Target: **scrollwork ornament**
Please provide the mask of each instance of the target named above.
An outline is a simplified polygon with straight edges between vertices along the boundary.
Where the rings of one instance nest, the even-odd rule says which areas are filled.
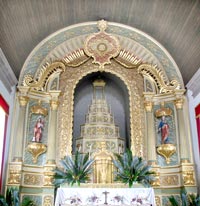
[[[53,197],[51,196],[45,196],[44,199],[43,205],[46,206],[53,206]]]
[[[160,173],[155,173],[154,177],[155,175],[155,179],[152,183],[152,186],[156,187],[154,186],[160,186]]]
[[[161,198],[159,196],[155,196],[156,206],[161,206]]]
[[[165,176],[161,178],[161,184],[164,186],[173,186],[171,185],[177,186],[179,183],[179,179],[177,175],[167,175],[169,176]]]
[[[55,172],[54,173],[55,165],[56,164],[46,164],[44,168],[44,186],[46,186],[51,187],[55,185],[53,184]]]
[[[56,76],[62,72],[65,71],[65,64],[61,62],[54,62],[50,64],[47,64],[41,68],[40,68],[39,72],[36,77],[33,77],[33,76],[29,74],[25,75],[22,85],[26,87],[31,87],[29,88],[38,91],[45,91],[47,87],[49,80],[52,76]]]
[[[158,69],[156,65],[145,64],[141,64],[138,68],[138,72],[144,76],[149,77],[147,78],[153,79],[157,87],[157,91],[160,93],[171,93],[175,90],[180,89],[180,84],[177,80],[173,80],[169,81],[167,77],[162,70]]]
[[[42,181],[42,176],[40,175],[29,174],[25,174],[24,177],[24,184],[29,185],[41,185]]]
[[[45,174],[44,177],[44,186],[48,186],[51,187],[55,185],[53,183],[54,179],[54,173],[50,173],[52,174]]]
[[[10,170],[10,172],[8,180],[8,184],[12,184],[10,185],[15,184],[20,184],[21,180],[21,171],[15,170]]]
[[[184,171],[183,174],[183,181],[184,185],[188,186],[189,185],[195,185],[194,172],[192,171]]]

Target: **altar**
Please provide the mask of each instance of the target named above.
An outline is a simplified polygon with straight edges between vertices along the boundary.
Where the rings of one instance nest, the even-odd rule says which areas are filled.
[[[147,206],[156,206],[155,199],[154,191],[153,188],[98,188],[75,188],[71,187],[73,188],[58,188],[55,202],[55,206],[59,206],[78,205],[82,206],[85,205],[109,205],[113,206],[118,205]]]

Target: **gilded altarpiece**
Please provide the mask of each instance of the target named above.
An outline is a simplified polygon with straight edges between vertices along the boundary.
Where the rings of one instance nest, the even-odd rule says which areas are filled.
[[[172,194],[178,195],[181,187],[186,186],[191,192],[196,191],[196,185],[193,161],[190,149],[190,137],[186,127],[185,115],[184,111],[185,99],[183,86],[178,79],[178,73],[176,73],[174,64],[167,55],[159,57],[155,55],[166,54],[162,49],[158,50],[157,46],[153,41],[148,51],[156,50],[154,55],[150,55],[142,45],[144,51],[139,49],[134,51],[139,51],[143,54],[139,59],[134,53],[129,43],[133,46],[136,40],[141,40],[145,44],[146,37],[144,34],[140,36],[129,28],[121,28],[115,25],[109,26],[104,20],[101,28],[99,27],[101,33],[105,35],[107,39],[102,38],[97,48],[98,53],[104,52],[106,46],[113,42],[109,40],[113,35],[107,35],[105,30],[108,25],[107,31],[114,33],[115,45],[117,49],[118,53],[113,52],[106,61],[99,61],[84,47],[83,36],[80,37],[81,41],[76,42],[82,44],[75,47],[71,53],[65,54],[52,62],[47,62],[45,57],[35,71],[31,69],[34,64],[30,64],[31,71],[23,71],[21,77],[21,83],[18,94],[19,98],[22,102],[19,108],[19,120],[23,120],[24,128],[16,130],[20,139],[23,144],[17,143],[20,148],[23,146],[22,151],[17,146],[13,154],[13,159],[9,164],[8,179],[7,186],[21,186],[21,194],[22,198],[28,196],[35,200],[40,205],[53,206],[54,187],[53,182],[54,168],[59,165],[60,159],[67,155],[72,155],[73,130],[74,100],[75,90],[79,82],[85,77],[90,74],[102,71],[109,73],[121,79],[128,90],[130,119],[130,145],[134,155],[141,156],[151,164],[155,173],[156,180],[152,185],[155,189],[157,205],[164,206],[168,204],[168,197]],[[162,142],[160,134],[158,130],[162,115],[156,116],[157,111],[163,108],[166,112],[169,108],[170,112],[164,115],[169,127],[169,137],[168,142]],[[34,126],[39,117],[44,122],[42,136],[43,137],[36,140],[34,134]],[[44,151],[34,159],[28,149],[29,144],[37,145],[40,150],[40,145],[44,145]],[[47,110],[48,114],[33,112],[32,107],[41,106],[38,112],[42,108]],[[174,149],[172,154],[168,155],[171,145]],[[30,61],[37,61],[37,54]],[[158,147],[161,147],[163,153],[158,153]],[[148,39],[145,46],[148,47],[150,39]],[[26,191],[26,187],[30,189],[30,194]],[[166,195],[164,191],[166,189],[170,190]],[[149,62],[144,58],[149,55]],[[92,38],[99,35],[90,34]],[[76,32],[69,31],[73,36]],[[188,145],[189,151],[185,150]],[[126,47],[121,49],[119,46]],[[158,64],[151,63],[156,61]]]
[[[73,105],[74,91],[77,84],[83,77],[91,73],[99,72],[99,67],[95,65],[90,61],[89,61],[84,64],[78,67],[74,68],[66,68],[65,72],[61,75],[60,82],[60,88],[63,95],[59,98],[60,103],[58,117],[58,128],[59,146],[58,155],[57,153],[58,160],[66,155],[71,154],[72,150],[72,143],[73,111]],[[105,65],[104,71],[115,75],[121,79],[127,87],[129,95],[130,109],[130,117],[131,139],[131,148],[134,154],[140,156],[145,156],[143,147],[144,143],[144,126],[143,122],[144,118],[143,102],[142,93],[144,87],[142,77],[136,70],[128,70],[116,62],[112,61],[111,65]],[[67,133],[64,131],[68,131]]]

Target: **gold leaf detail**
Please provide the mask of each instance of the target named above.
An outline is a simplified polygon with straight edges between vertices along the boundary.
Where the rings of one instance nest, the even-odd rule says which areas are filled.
[[[87,57],[84,52],[83,49],[79,49],[79,50],[73,52],[67,55],[63,58],[63,60],[67,66],[76,67],[86,62],[90,57]]]
[[[131,53],[127,51],[123,50],[121,50],[118,56],[115,58],[113,59],[125,67],[129,69],[135,68],[139,65],[140,65],[142,61],[138,57]]]
[[[23,86],[28,86],[33,89],[39,91],[44,91],[46,88],[49,80],[52,75],[55,75],[64,71],[65,71],[65,65],[61,62],[53,62],[53,63],[49,65],[48,63],[41,68],[39,74],[35,78],[32,76],[28,74],[29,75],[25,75],[23,82]]]
[[[147,64],[143,64],[138,67],[138,73],[140,73],[144,76],[146,76],[151,79],[153,79],[154,82],[157,87],[157,89],[159,92],[160,93],[170,93],[177,89],[180,89],[180,83],[176,80],[169,81],[167,77],[163,72],[162,70],[158,69],[156,65],[152,66],[154,65]]]

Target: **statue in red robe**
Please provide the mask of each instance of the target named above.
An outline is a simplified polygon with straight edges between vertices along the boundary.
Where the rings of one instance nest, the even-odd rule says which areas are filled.
[[[41,116],[37,119],[35,126],[34,127],[34,136],[32,140],[32,141],[37,142],[41,142],[42,138],[42,134],[44,126],[44,121]]]
[[[167,144],[169,141],[169,126],[167,122],[166,123],[166,119],[165,116],[162,116],[161,120],[158,127],[158,132],[161,132],[161,143],[163,144]]]

